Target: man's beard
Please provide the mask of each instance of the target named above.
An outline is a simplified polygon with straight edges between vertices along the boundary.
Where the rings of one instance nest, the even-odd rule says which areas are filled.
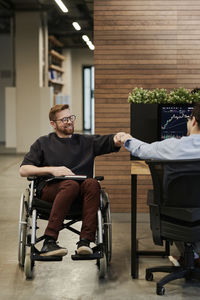
[[[60,127],[58,125],[56,129],[57,131],[58,132],[65,135],[72,135],[74,132],[74,126],[72,125],[68,126],[66,126]]]

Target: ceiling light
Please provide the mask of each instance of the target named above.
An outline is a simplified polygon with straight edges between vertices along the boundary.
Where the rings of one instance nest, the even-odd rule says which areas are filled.
[[[82,38],[86,43],[88,46],[90,50],[94,50],[95,48],[95,47],[88,37],[87,35],[83,35]]]
[[[86,43],[87,41],[88,43],[89,39],[87,35],[83,35],[82,38]]]
[[[76,22],[73,22],[72,24],[75,29],[79,31],[80,29],[81,31],[81,29],[80,25]]]
[[[95,48],[96,47],[92,44],[87,46],[91,49],[89,50],[94,50]]]
[[[90,41],[88,41],[86,42],[88,46],[90,49],[90,50],[94,50],[95,48],[92,42]]]
[[[89,39],[86,43],[88,46],[92,44],[92,43]]]
[[[60,0],[54,0],[63,12],[66,13],[68,12],[68,10],[64,3]]]

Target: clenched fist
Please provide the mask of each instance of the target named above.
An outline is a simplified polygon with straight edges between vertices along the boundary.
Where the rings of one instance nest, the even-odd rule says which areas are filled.
[[[116,145],[121,146],[126,140],[131,138],[133,137],[129,134],[124,132],[118,132],[114,137],[115,146]]]

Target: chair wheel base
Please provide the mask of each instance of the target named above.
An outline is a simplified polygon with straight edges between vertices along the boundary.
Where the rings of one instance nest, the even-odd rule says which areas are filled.
[[[151,272],[146,272],[146,277],[144,278],[148,281],[153,281],[153,273]]]
[[[165,288],[162,286],[157,286],[157,290],[156,291],[157,295],[161,295],[161,296],[165,294]]]

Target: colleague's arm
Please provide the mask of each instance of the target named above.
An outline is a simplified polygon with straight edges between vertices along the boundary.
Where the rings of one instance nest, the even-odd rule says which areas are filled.
[[[183,151],[182,149],[186,148],[184,144],[183,139],[169,138],[164,140],[151,143],[150,144],[142,141],[135,138],[130,138],[132,139],[127,139],[124,144],[124,146],[127,150],[131,152],[132,155],[140,158],[141,159],[166,159],[168,160],[177,159],[177,153],[179,153],[178,157],[181,157]],[[183,137],[186,138],[188,137]]]
[[[75,175],[72,171],[64,166],[54,167],[48,167],[50,166],[44,167],[39,167],[32,165],[22,165],[20,168],[20,174],[22,177],[35,176],[44,176],[49,175],[58,176]]]

